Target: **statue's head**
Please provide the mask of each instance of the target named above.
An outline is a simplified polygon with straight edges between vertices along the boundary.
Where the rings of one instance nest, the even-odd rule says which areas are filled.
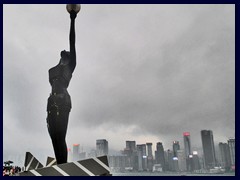
[[[70,58],[70,52],[69,52],[65,50],[63,50],[62,52],[61,50],[61,55],[60,64],[67,64],[69,62]]]

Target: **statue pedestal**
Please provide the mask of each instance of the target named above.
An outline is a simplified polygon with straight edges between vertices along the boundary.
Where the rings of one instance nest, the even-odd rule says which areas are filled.
[[[40,164],[35,157],[30,154],[32,153],[27,153],[26,156],[25,161],[25,165],[26,171],[22,172],[17,175],[22,176],[111,176],[107,156],[103,156],[94,158],[87,159],[79,161],[56,165],[55,163],[56,161],[52,158],[48,158],[46,167],[42,167],[42,165],[39,169],[36,164]]]

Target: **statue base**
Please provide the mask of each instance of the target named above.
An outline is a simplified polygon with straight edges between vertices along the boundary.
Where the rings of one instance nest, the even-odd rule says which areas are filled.
[[[104,156],[87,159],[79,161],[71,162],[57,165],[55,159],[53,158],[48,157],[47,164],[46,162],[46,167],[40,166],[41,163],[30,153],[28,152],[26,153],[25,164],[25,171],[18,174],[18,176],[113,176],[110,174],[110,170],[107,156]]]

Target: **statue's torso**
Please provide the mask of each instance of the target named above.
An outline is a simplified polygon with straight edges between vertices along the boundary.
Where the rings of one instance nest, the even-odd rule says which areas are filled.
[[[54,109],[58,111],[60,109],[65,109],[67,108],[69,112],[71,108],[71,100],[70,96],[67,91],[68,86],[70,81],[72,77],[72,73],[68,65],[62,65],[58,64],[58,65],[54,67],[49,70],[49,81],[52,87],[52,91],[50,96],[48,100],[48,104],[47,111],[54,110]]]
[[[68,65],[62,65],[58,64],[58,65],[54,67],[49,70],[49,81],[52,87],[52,93],[67,93],[67,89],[69,85],[69,83],[72,77],[72,73]]]

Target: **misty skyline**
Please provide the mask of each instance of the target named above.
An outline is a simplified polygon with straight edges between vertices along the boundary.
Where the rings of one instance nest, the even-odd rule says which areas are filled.
[[[77,65],[68,89],[72,102],[72,108],[69,118],[68,130],[66,140],[69,147],[76,143],[88,147],[95,147],[96,139],[107,139],[109,143],[109,148],[117,150],[125,148],[125,140],[135,140],[139,145],[151,141],[155,150],[155,142],[163,142],[164,147],[169,148],[174,140],[183,141],[182,133],[186,131],[191,133],[191,142],[193,147],[201,147],[200,131],[204,129],[212,130],[215,143],[226,142],[229,137],[235,137],[235,5],[228,4],[198,5],[170,5],[162,4],[146,5],[82,4],[82,8],[76,19],[76,41]],[[61,50],[69,50],[69,37],[70,19],[64,4],[31,5],[25,4],[3,4],[3,158],[20,153],[24,155],[26,151],[30,151],[36,156],[40,152],[48,156],[53,156],[53,150],[46,124],[46,113],[47,99],[51,91],[51,87],[48,80],[48,70],[59,63]]]

